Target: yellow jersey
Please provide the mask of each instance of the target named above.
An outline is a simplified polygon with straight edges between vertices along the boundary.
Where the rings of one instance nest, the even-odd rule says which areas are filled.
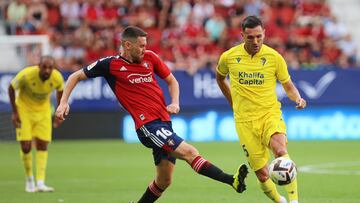
[[[25,108],[30,111],[45,111],[50,110],[51,105],[50,101],[50,97],[53,90],[62,91],[64,87],[64,80],[61,74],[58,70],[54,69],[51,73],[50,77],[46,81],[41,80],[39,73],[41,69],[37,66],[31,66],[23,69],[15,76],[11,82],[12,87],[16,90],[18,90],[18,94],[16,98],[16,104],[20,107]]]
[[[269,113],[273,113],[281,115],[281,104],[277,99],[276,90],[276,80],[278,80],[282,83],[289,81],[290,77],[285,60],[278,52],[266,45],[263,45],[258,53],[252,56],[245,50],[243,43],[228,50],[221,55],[216,69],[219,74],[223,76],[229,75],[230,81],[230,85],[234,114],[234,118],[236,122],[240,122],[256,120]]]

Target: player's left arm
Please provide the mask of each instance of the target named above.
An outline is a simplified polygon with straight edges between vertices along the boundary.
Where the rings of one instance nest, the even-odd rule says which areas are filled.
[[[167,112],[171,114],[176,114],[180,111],[179,100],[179,92],[180,92],[179,88],[179,84],[177,80],[173,74],[171,72],[165,63],[160,59],[158,55],[151,51],[146,52],[148,53],[151,58],[153,63],[154,63],[154,72],[167,83],[171,99],[171,103],[167,106]]]
[[[301,109],[305,108],[307,104],[306,100],[302,98],[298,90],[294,84],[291,79],[284,83],[282,83],[282,85],[283,87],[289,99],[290,99],[295,102],[296,102],[296,109]]]
[[[60,101],[63,93],[64,85],[64,79],[62,75],[59,71],[55,70],[54,71],[54,75],[56,86],[55,88],[56,92],[56,106],[57,108],[60,104]],[[53,122],[53,127],[56,128],[60,126],[63,121],[54,115]]]
[[[171,98],[171,102],[167,107],[167,109],[168,113],[172,114],[176,114],[180,111],[179,100],[179,84],[178,82],[172,73],[171,73],[163,80],[165,80],[167,84],[169,89],[169,93]]]
[[[56,128],[60,126],[63,121],[63,120],[60,119],[56,116],[54,116],[53,127]],[[56,92],[56,96],[57,106],[61,105],[60,104],[60,102],[63,92],[63,90],[59,91],[58,89]]]
[[[295,109],[302,109],[306,107],[306,102],[301,96],[298,90],[292,81],[288,72],[287,64],[286,63],[284,59],[280,54],[276,54],[277,65],[276,76],[277,78],[281,83],[289,99],[293,101],[297,104]]]

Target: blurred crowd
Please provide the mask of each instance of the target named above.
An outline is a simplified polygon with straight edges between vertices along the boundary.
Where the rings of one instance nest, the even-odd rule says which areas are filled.
[[[55,57],[62,70],[74,71],[104,56],[115,55],[119,53],[120,34],[124,27],[130,25],[136,25],[147,31],[149,35],[147,48],[159,54],[172,70],[186,70],[190,75],[201,69],[208,68],[213,70],[221,53],[232,46],[241,43],[241,20],[248,15],[256,15],[261,17],[265,24],[266,34],[265,43],[273,47],[284,56],[289,66],[294,69],[312,69],[336,65],[342,68],[348,68],[356,65],[356,47],[344,25],[338,22],[337,18],[333,15],[326,0],[131,0],[13,0],[4,2],[3,8],[6,24],[6,33],[10,35],[45,34],[50,37],[52,55]]]

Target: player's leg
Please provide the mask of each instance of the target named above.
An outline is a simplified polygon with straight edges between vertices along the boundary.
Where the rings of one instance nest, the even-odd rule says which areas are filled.
[[[236,129],[239,136],[240,143],[242,147],[247,159],[250,166],[255,173],[258,180],[258,184],[260,188],[264,193],[267,197],[276,202],[280,203],[282,198],[278,192],[276,187],[269,177],[268,173],[267,164],[269,160],[269,152],[266,146],[262,142],[262,126],[263,122],[261,118],[260,120],[246,122],[236,123]]]
[[[239,192],[242,192],[245,188],[244,180],[247,174],[247,168],[245,165],[237,170],[239,171],[235,177],[235,178],[231,175],[225,173],[217,167],[212,164],[200,156],[198,151],[192,146],[183,141],[183,139],[174,133],[171,126],[171,122],[164,122],[160,120],[156,120],[146,124],[137,130],[138,136],[141,142],[146,146],[155,149],[160,149],[163,151],[165,151],[173,157],[182,159],[187,161],[192,167],[195,171],[201,174],[224,183],[231,185],[235,182],[237,182],[235,189]]]
[[[26,180],[25,187],[25,191],[28,192],[36,192],[35,181],[33,174],[32,154],[31,150],[32,146],[32,141],[20,141],[21,149],[20,153],[21,159],[23,163],[25,170]]]
[[[198,173],[202,175],[206,176],[210,178],[230,185],[234,187],[234,189],[241,193],[246,189],[244,180],[248,173],[246,165],[242,165],[238,170],[238,172],[234,175],[232,175],[225,173],[219,168],[201,156],[196,148],[189,144],[184,141],[171,153],[175,157],[184,160]]]
[[[24,164],[25,172],[26,176],[29,177],[33,176],[32,163],[32,155],[31,151],[32,145],[32,141],[30,140],[26,140],[28,141],[20,141],[21,150],[20,154],[21,153],[22,160]]]
[[[283,133],[276,133],[271,137],[270,141],[270,145],[269,145],[275,157],[283,157],[290,158],[287,151],[286,144],[287,140],[285,134]],[[284,186],[284,187],[287,192],[290,203],[297,203],[298,201],[298,193],[297,184],[297,180],[295,177],[295,180],[289,184]]]
[[[258,183],[261,189],[267,197],[268,197],[272,200],[277,203],[286,203],[286,199],[280,195],[278,191],[277,190],[276,186],[273,182],[269,177],[268,167],[266,164],[265,166],[255,172],[256,176],[258,180]]]
[[[37,190],[40,192],[50,192],[54,191],[54,188],[50,187],[45,184],[46,175],[46,171],[48,158],[48,144],[50,143],[51,139],[51,131],[52,133],[51,124],[51,116],[50,112],[45,112],[37,113],[33,115],[34,117],[37,121],[35,126],[33,130],[34,136],[35,134],[36,147],[37,151],[36,152],[36,170]]]
[[[153,157],[156,168],[156,175],[155,180],[151,181],[151,182],[142,196],[138,202],[139,203],[148,203],[156,201],[161,195],[164,190],[171,184],[172,176],[176,160],[175,158],[169,155],[168,151],[170,151],[177,147],[179,143],[183,139],[177,140],[177,139],[170,141],[171,140],[166,141],[167,136],[161,137],[160,135],[159,137],[155,135],[157,130],[164,131],[162,128],[166,127],[166,123],[159,120],[156,120],[146,124],[137,130],[138,137],[141,143],[145,146],[152,149],[153,153]]]
[[[269,144],[269,146],[273,153],[275,158],[284,156],[288,156],[286,145],[286,137],[284,133],[280,133],[276,132],[271,137]]]
[[[37,186],[37,190],[40,192],[50,192],[54,191],[54,188],[45,185],[46,170],[48,157],[48,152],[47,150],[49,142],[47,141],[42,140],[38,138],[35,139],[36,143],[36,149],[37,147],[36,156],[36,174]]]
[[[16,128],[16,138],[20,143],[21,150],[20,151],[20,155],[25,171],[26,178],[25,189],[26,192],[34,192],[36,191],[35,182],[33,174],[32,153],[32,144],[31,127],[31,123],[29,114],[22,108],[18,107],[18,111],[21,122],[21,126],[18,128]]]
[[[156,176],[155,180],[151,181],[145,192],[141,198],[138,202],[139,203],[150,203],[155,202],[170,185],[172,180],[172,176],[174,169],[175,164],[174,163],[175,159],[172,160],[162,159],[159,164],[156,165]]]
[[[269,148],[270,148],[276,158],[279,157],[289,157],[287,150],[286,124],[280,115],[273,115],[266,119],[264,126],[264,135],[265,139],[263,140],[265,145],[266,143]],[[296,180],[285,186],[285,190],[287,191],[288,197],[291,203],[297,203],[298,199],[297,181]]]

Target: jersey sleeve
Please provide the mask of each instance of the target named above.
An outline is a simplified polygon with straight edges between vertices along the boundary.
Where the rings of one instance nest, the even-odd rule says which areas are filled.
[[[63,91],[64,85],[64,80],[62,75],[59,71],[55,70],[55,79],[56,83],[55,88],[57,91]]]
[[[277,57],[276,59],[277,63],[276,76],[280,83],[285,83],[289,81],[290,79],[290,74],[289,76],[287,65],[283,57],[279,54],[277,54],[276,57]]]
[[[226,61],[226,53],[223,53],[220,57],[219,61],[218,62],[218,66],[217,64],[216,70],[220,75],[225,76],[227,75],[229,71]]]
[[[16,74],[16,76],[12,79],[11,84],[14,89],[17,90],[23,85],[26,75],[26,69],[24,69],[22,70]]]
[[[98,60],[87,66],[83,68],[83,70],[85,74],[88,78],[93,78],[101,76],[106,76],[109,72],[110,61],[111,61],[113,57],[107,57]]]
[[[149,51],[149,54],[151,54],[154,65],[154,71],[159,77],[163,79],[170,75],[171,72],[167,65],[162,61],[158,55],[151,51]]]

